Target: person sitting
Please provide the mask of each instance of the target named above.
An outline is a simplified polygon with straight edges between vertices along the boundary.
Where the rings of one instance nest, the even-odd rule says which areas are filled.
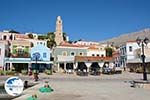
[[[54,91],[49,85],[47,82],[44,86],[45,87],[42,87],[38,90],[43,93],[46,92],[50,92]]]
[[[37,100],[37,96],[38,95],[34,94],[28,98],[26,99],[29,100]]]

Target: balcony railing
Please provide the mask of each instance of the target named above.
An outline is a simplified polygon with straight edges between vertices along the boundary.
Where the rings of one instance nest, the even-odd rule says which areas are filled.
[[[17,54],[11,54],[11,57],[14,58],[30,58],[30,54],[28,53],[21,54],[15,53]]]

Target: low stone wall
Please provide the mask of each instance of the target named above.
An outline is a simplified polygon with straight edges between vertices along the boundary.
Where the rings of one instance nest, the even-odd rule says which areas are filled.
[[[135,81],[133,81],[132,85],[133,83],[133,87],[138,88],[143,88],[150,89],[150,81],[137,80]]]

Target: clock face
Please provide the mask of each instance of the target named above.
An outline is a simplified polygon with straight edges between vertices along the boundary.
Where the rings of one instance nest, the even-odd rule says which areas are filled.
[[[38,52],[36,52],[32,54],[32,59],[35,60],[39,60],[40,58],[40,53]]]

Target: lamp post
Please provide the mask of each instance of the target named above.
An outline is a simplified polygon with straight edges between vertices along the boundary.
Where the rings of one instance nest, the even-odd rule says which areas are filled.
[[[137,43],[140,47],[141,45],[142,53],[141,58],[142,58],[143,72],[143,80],[146,81],[147,81],[147,74],[146,70],[145,57],[144,46],[148,44],[149,40],[148,38],[142,39],[140,39],[139,36],[136,40]]]
[[[39,71],[38,63],[37,62],[40,58],[40,53],[36,52],[37,53],[33,53],[33,58],[36,62],[35,61],[36,65],[35,63],[36,67],[36,71],[34,74],[34,78],[36,82],[38,79],[38,72],[37,71]]]

